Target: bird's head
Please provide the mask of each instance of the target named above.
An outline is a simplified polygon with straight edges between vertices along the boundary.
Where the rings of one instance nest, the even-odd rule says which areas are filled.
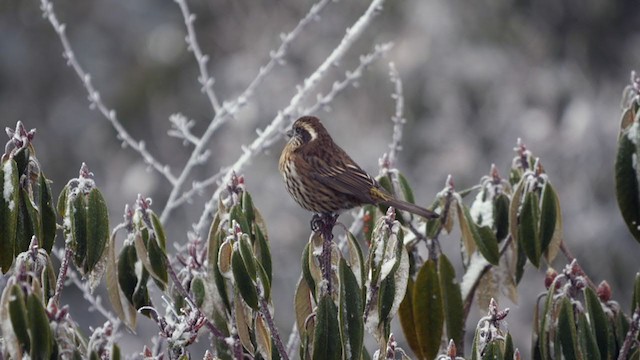
[[[326,130],[318,118],[311,116],[303,116],[296,120],[292,126],[291,130],[287,131],[287,135],[289,138],[289,143],[298,148],[325,138],[329,135]]]

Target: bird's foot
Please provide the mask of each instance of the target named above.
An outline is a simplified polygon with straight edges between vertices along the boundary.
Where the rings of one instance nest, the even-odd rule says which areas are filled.
[[[337,222],[338,214],[332,213],[324,213],[320,214],[314,214],[311,220],[310,224],[312,232],[318,232],[322,234],[326,237],[333,238],[331,236],[333,228]]]

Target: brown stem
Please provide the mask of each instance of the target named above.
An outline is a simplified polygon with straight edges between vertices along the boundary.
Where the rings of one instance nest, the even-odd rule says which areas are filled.
[[[65,246],[65,254],[62,260],[61,266],[59,270],[59,274],[57,279],[55,291],[53,298],[53,302],[57,305],[59,305],[59,298],[65,282],[66,280],[68,268],[71,256],[74,254],[69,246]]]
[[[314,216],[313,224],[315,220],[318,227],[317,231],[322,235],[323,241],[322,252],[320,258],[320,263],[322,275],[327,284],[327,293],[331,295],[333,293],[332,274],[332,268],[331,264],[332,258],[332,251],[333,227],[335,226],[337,218],[337,214],[322,214],[318,219]]]
[[[281,359],[285,360],[289,360],[289,358],[283,343],[280,337],[278,330],[275,325],[272,317],[270,313],[266,299],[262,296],[260,296],[260,302],[261,312],[265,319],[270,330],[277,349],[280,354]]]
[[[638,306],[632,315],[632,320],[629,329],[627,333],[622,347],[619,353],[618,360],[625,360],[628,358],[628,354],[633,344],[635,344],[639,333],[640,333],[640,306]]]

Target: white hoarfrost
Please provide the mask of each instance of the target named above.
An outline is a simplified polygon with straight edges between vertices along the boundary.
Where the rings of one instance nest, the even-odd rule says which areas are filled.
[[[13,185],[11,180],[13,176],[13,172],[12,161],[6,161],[3,167],[3,174],[4,178],[3,185],[3,199],[8,205],[9,210],[11,211],[15,208],[15,204],[12,199],[12,195],[14,191]]]
[[[466,298],[473,285],[477,280],[486,266],[490,264],[487,261],[483,256],[476,252],[471,255],[470,263],[463,277],[461,285],[461,289],[462,299]]]
[[[494,219],[493,216],[493,203],[492,201],[493,197],[489,190],[484,189],[478,193],[469,211],[472,218],[481,226],[493,226]]]

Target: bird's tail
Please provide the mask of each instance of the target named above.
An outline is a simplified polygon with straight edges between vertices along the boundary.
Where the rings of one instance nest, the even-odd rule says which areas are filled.
[[[432,219],[439,218],[439,214],[427,209],[413,204],[408,202],[392,198],[381,202],[381,204],[393,207],[397,209],[407,211],[416,215],[423,217],[427,219]]]

